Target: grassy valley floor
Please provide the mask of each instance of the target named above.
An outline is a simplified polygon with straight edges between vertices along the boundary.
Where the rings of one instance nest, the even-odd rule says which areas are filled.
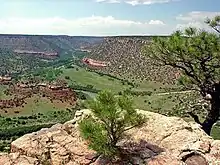
[[[166,93],[168,92],[177,91],[181,90],[179,86],[175,85],[164,85],[159,83],[151,82],[143,81],[145,82],[136,82],[133,86],[125,81],[113,78],[106,75],[101,75],[97,73],[89,71],[83,68],[77,66],[73,66],[73,68],[62,68],[63,73],[56,79],[65,79],[70,86],[78,85],[80,87],[85,87],[90,90],[83,90],[77,89],[77,90],[85,93],[90,94],[90,98],[95,96],[98,91],[106,89],[112,90],[114,92],[119,94],[124,91],[128,90],[133,92],[132,96],[134,101],[134,108],[142,109],[159,113],[165,114],[165,115],[172,111],[174,106],[180,102],[178,98],[184,96],[184,93]],[[26,99],[26,104],[21,107],[9,108],[0,110],[0,141],[0,150],[8,150],[8,146],[12,140],[22,135],[39,129],[45,127],[49,127],[52,125],[60,122],[61,123],[72,119],[76,110],[82,107],[75,107],[68,104],[64,102],[58,101],[52,101],[48,99],[37,95],[33,95],[32,97]],[[9,99],[13,96],[8,96],[3,92],[9,87],[6,85],[0,85],[0,99]],[[217,139],[220,139],[220,128],[216,125],[213,129],[212,136]],[[141,95],[140,92],[146,92]]]

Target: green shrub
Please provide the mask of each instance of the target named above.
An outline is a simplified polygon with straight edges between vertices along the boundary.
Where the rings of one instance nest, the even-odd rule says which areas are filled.
[[[42,124],[40,125],[21,126],[13,128],[1,129],[0,130],[0,139],[10,139],[11,137],[18,136],[18,137],[28,133],[37,131],[41,129],[42,128],[47,128],[52,126],[54,124]]]
[[[87,95],[84,93],[80,91],[78,91],[76,92],[77,98],[78,98],[82,100],[86,100],[88,96],[89,95]]]
[[[6,118],[7,123],[8,122],[11,121],[11,118]]]
[[[119,153],[119,148],[117,144],[124,136],[125,131],[137,126],[139,126],[143,124],[146,118],[137,113],[133,107],[133,103],[131,99],[126,95],[118,96],[114,95],[111,91],[103,91],[98,94],[97,98],[88,102],[89,107],[94,115],[84,119],[79,123],[79,127],[82,137],[89,141],[89,147],[94,150],[99,154],[111,157],[111,158],[115,156]]]
[[[87,87],[85,88],[92,89],[93,89],[94,86],[89,84],[85,86]]]
[[[65,79],[68,80],[71,78],[69,76],[65,76]]]

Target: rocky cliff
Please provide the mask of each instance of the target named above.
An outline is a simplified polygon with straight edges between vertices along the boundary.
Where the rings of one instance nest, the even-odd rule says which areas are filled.
[[[201,130],[200,126],[194,123],[186,123],[183,119],[175,117],[168,117],[155,113],[139,110],[137,111],[149,117],[148,121],[140,128],[133,129],[127,132],[128,138],[123,141],[119,144],[123,150],[123,160],[114,164],[137,165],[210,165],[220,165],[220,141],[214,140],[208,136]],[[11,143],[11,154],[0,154],[0,165],[43,165],[47,164],[56,165],[107,165],[108,163],[106,159],[96,155],[94,151],[87,148],[87,142],[81,139],[77,127],[77,123],[81,118],[90,113],[90,110],[82,110],[77,112],[74,119],[64,124],[57,124],[50,128],[41,130],[24,136]]]

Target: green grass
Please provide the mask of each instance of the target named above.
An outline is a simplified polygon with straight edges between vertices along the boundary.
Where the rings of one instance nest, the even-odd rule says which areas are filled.
[[[172,90],[178,90],[178,86],[174,85],[165,85],[160,83],[145,81],[139,82],[137,87],[133,88],[132,91],[149,91],[153,92],[151,96],[133,96],[134,102],[134,107],[140,109],[151,111],[163,114],[167,114],[167,112],[172,111],[172,109],[178,102],[177,95],[185,95],[183,94],[176,94],[162,95],[160,96],[155,94],[165,92]],[[66,108],[70,108],[69,106],[63,103],[54,101],[54,103],[50,103],[49,99],[43,98],[39,98],[35,96],[26,100],[27,104],[22,107],[7,109],[8,113],[2,115],[6,117],[16,118],[20,116],[27,116],[40,113],[45,117],[40,117],[39,119],[33,120],[27,120],[27,125],[60,121],[65,120],[72,119],[67,115],[60,115],[62,114],[57,115],[56,112],[61,110],[65,113]],[[62,68],[63,74],[57,78],[63,78],[64,80],[67,75],[71,80],[67,80],[69,84],[78,84],[84,86],[88,85],[92,85],[96,89],[100,90],[109,89],[113,91],[113,92],[117,92],[122,91],[131,87],[125,83],[124,86],[121,80],[114,79],[108,76],[101,76],[94,72],[90,72],[83,68],[78,67],[74,65],[74,68],[65,69],[67,68]],[[220,140],[220,130],[219,126],[214,126],[212,133],[213,137]],[[11,97],[4,94],[3,90],[7,89],[7,86],[0,85],[0,99],[7,99]],[[13,125],[13,123],[6,123],[7,126]],[[14,113],[14,111],[19,111],[19,114]],[[2,125],[5,119],[0,122]]]
[[[56,106],[55,104],[50,102],[49,99],[44,98],[40,98],[35,96],[31,98],[27,101],[27,103],[24,107],[23,112],[22,110],[21,115],[28,115],[32,113],[32,112],[35,113],[44,113],[50,111],[54,111],[58,109],[63,109],[67,108],[63,106],[66,106],[60,102],[56,101],[58,102],[58,105],[60,104],[62,106]],[[62,107],[64,108],[61,108]]]
[[[218,125],[216,124],[212,129],[211,135],[214,139],[219,140],[220,140],[220,125]]]
[[[0,85],[0,99],[8,99],[13,98],[11,96],[7,96],[4,92],[8,87],[7,85]]]
[[[3,116],[11,117],[18,116],[25,116],[40,113],[46,113],[51,111],[64,110],[67,108],[71,108],[71,106],[69,104],[60,102],[61,101],[53,101],[53,103],[51,103],[49,99],[45,98],[43,98],[37,97],[36,95],[32,97],[25,100],[28,103],[23,105],[25,106],[23,107],[19,107],[3,109],[2,112],[2,114],[0,110],[0,112]],[[19,113],[15,113],[15,111],[19,111]],[[4,112],[4,110],[7,110],[7,113]]]
[[[74,82],[81,85],[93,85],[94,87],[95,88],[101,90],[107,89],[111,90],[115,92],[121,91],[125,89],[131,87],[128,85],[123,85],[121,81],[114,79],[111,78],[107,76],[101,76],[98,74],[93,72],[89,72],[82,68],[76,67],[75,65],[75,68],[67,69],[63,69],[63,73],[61,77],[60,75],[61,78],[65,78],[65,76],[69,76],[71,81],[67,81],[71,84],[73,82]],[[78,68],[78,71],[75,69]]]
[[[123,85],[121,81],[117,80],[116,79],[112,80],[107,76],[101,76],[98,74],[93,72],[89,72],[86,70],[82,68],[74,66],[76,67],[74,68],[68,69],[64,69],[61,78],[65,78],[65,76],[69,76],[72,81],[68,81],[70,82],[68,83],[75,82],[81,85],[92,85],[97,89],[103,90],[104,89],[109,89],[116,92],[121,91],[122,91],[131,87],[127,85]],[[157,112],[159,111],[163,111],[165,112],[171,110],[173,106],[174,106],[176,101],[175,96],[170,97],[170,95],[159,96],[152,94],[154,95],[148,96],[144,96],[134,97],[134,99],[135,107],[140,109],[153,111]],[[177,88],[177,86],[173,85],[164,85],[160,83],[145,81],[139,83],[138,86],[132,89],[134,91],[152,91],[153,93],[157,93],[166,92],[167,90],[168,89],[173,88]]]
[[[11,117],[13,116],[0,116],[0,126],[1,124],[0,130],[6,128],[12,128],[17,127],[37,125],[55,123],[60,122],[64,122],[70,120],[74,117],[75,110],[73,109],[69,109],[64,111],[60,110],[54,111],[49,111],[42,113],[36,113],[28,115],[22,115]]]
[[[79,84],[84,86],[88,85],[92,85],[96,89],[102,90],[109,89],[115,92],[122,91],[132,86],[125,84],[125,85],[119,80],[106,76],[101,76],[96,73],[87,71],[86,69],[74,66],[76,68],[63,69],[63,74],[58,78],[64,78],[67,76],[71,79],[67,81],[70,85],[72,83]],[[14,116],[29,115],[37,113],[45,113],[51,111],[64,110],[69,107],[63,104],[59,103],[54,104],[49,101],[49,99],[43,98],[38,98],[35,96],[25,101],[28,103],[23,106],[25,107],[20,107],[8,109],[6,114],[3,113],[4,116],[8,116],[12,117]],[[141,109],[155,111],[162,110],[164,111],[171,108],[174,104],[172,99],[167,99],[167,96],[157,96],[151,95],[153,96],[142,96],[134,98],[135,103],[135,107]],[[140,85],[132,90],[137,91],[151,91],[155,93],[158,92],[165,92],[164,89],[173,86],[167,86],[159,83],[149,82],[143,82],[139,84]],[[6,89],[6,86],[0,86],[0,92],[3,94],[4,89]],[[15,115],[14,111],[19,111],[19,113]],[[4,93],[4,97],[8,97],[5,95]]]
[[[165,88],[166,89],[173,87],[176,87],[173,85],[165,85],[161,83],[157,82],[143,81],[144,82],[139,82],[138,84],[139,86],[135,89],[138,91],[142,91],[147,89],[148,90],[153,92],[154,91],[155,91],[165,92]]]
[[[143,96],[135,97],[133,98],[134,102],[136,108],[145,110],[157,112],[159,111],[161,112],[159,113],[164,112],[171,110],[172,108],[176,103],[175,96],[170,95],[171,97],[167,96],[169,95],[165,95],[159,96],[154,94],[150,96]]]

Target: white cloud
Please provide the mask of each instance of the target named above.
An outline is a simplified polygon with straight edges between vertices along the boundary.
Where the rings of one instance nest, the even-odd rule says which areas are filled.
[[[162,21],[158,20],[150,20],[149,24],[152,25],[164,25],[164,23]]]
[[[186,14],[182,15],[182,14],[176,17],[177,20],[186,21],[198,21],[202,22],[200,21],[204,22],[204,21],[207,17],[212,18],[217,15],[220,15],[220,12],[213,12],[197,11],[194,11],[190,12]]]
[[[120,3],[120,0],[96,0],[96,2],[100,2],[113,3]]]
[[[126,1],[127,4],[131,4],[133,6],[138,5],[140,3],[138,1],[134,0],[132,1]]]
[[[149,5],[159,3],[167,3],[175,1],[181,1],[179,0],[96,0],[96,2],[100,2],[111,3],[125,3],[129,4],[133,6],[142,4],[145,5]]]
[[[172,1],[174,0],[125,0],[125,4],[126,3],[133,5],[133,6],[142,4],[147,5],[149,5],[159,3],[167,3]]]
[[[207,16],[211,18],[218,14],[220,15],[220,12],[210,12],[192,11],[192,12],[176,16],[176,22],[168,25],[161,20],[150,20],[145,22],[141,21],[128,20],[124,19],[118,19],[111,16],[104,17],[102,16],[94,16],[75,19],[68,19],[59,17],[43,18],[0,18],[0,33],[7,34],[45,34],[68,35],[85,35],[92,36],[96,35],[100,36],[113,35],[164,35],[171,34],[174,30],[180,29],[191,26],[204,29],[213,30],[205,24],[204,21]]]
[[[216,16],[216,15],[220,15],[220,12],[213,12],[198,11],[194,11],[184,14],[182,14],[176,17],[177,22],[178,21],[182,21],[180,22],[175,26],[179,29],[185,28],[190,26],[193,27],[194,27],[207,30],[213,30],[204,22],[206,19],[207,18],[212,18]]]
[[[100,16],[93,16],[89,17],[74,19],[66,19],[58,17],[50,18],[30,18],[32,19],[24,18],[0,18],[0,33],[23,34],[45,34],[80,35],[129,35],[134,34],[138,35],[138,34],[142,35],[147,34],[165,34],[169,33],[169,29],[166,24],[159,20],[151,20],[148,22],[140,22],[136,21],[128,20],[117,19],[111,16],[104,17]],[[161,32],[161,26],[163,26],[163,32]]]

